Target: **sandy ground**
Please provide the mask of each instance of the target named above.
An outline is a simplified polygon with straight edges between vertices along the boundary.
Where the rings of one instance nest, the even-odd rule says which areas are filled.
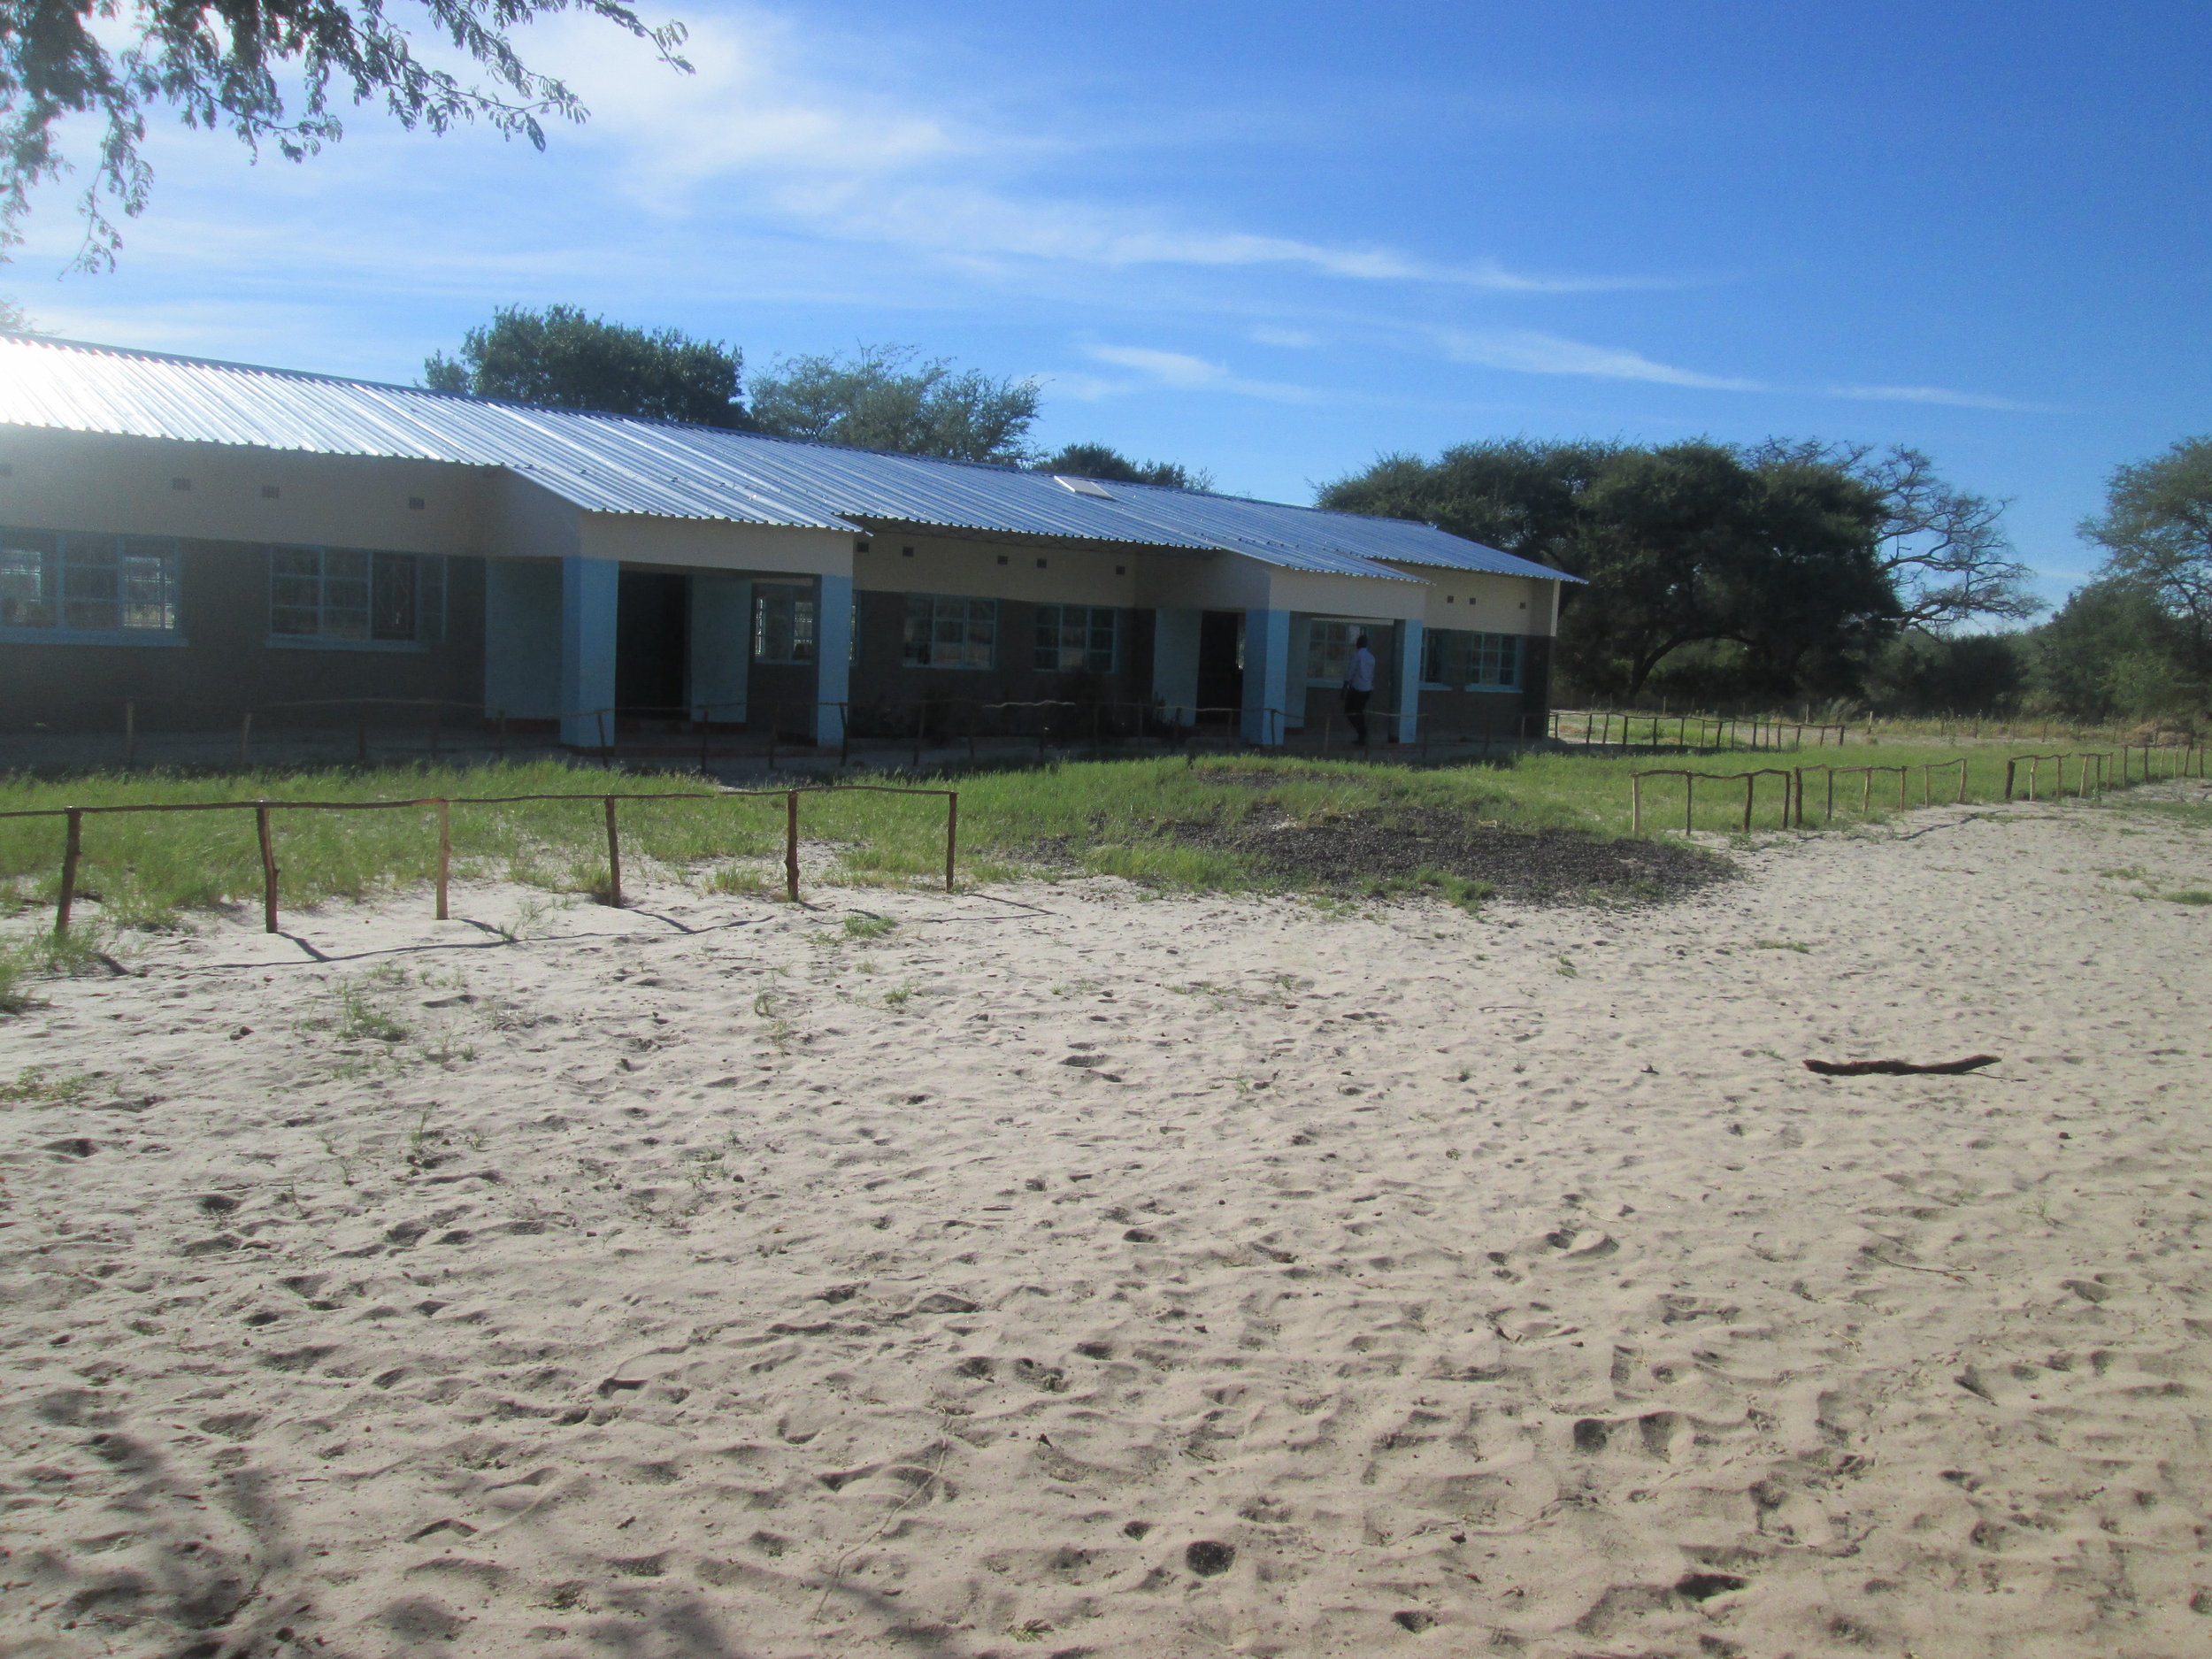
[[[1742,881],[1654,910],[1323,911],[1294,903],[1149,899],[1108,882],[935,896],[817,889],[805,910],[662,888],[629,911],[532,909],[514,889],[466,890],[443,926],[421,899],[294,917],[295,940],[229,925],[144,948],[129,975],[71,982],[0,1032],[0,1076],[92,1074],[81,1099],[1,1107],[0,1651],[9,1655],[2193,1655],[2212,1651],[2212,1282],[2207,1248],[2212,910],[2135,895],[2212,882],[2212,836],[2167,818],[2077,807],[1923,812],[1890,831],[1749,852]],[[1985,1049],[2003,1064],[1968,1078],[1824,1079],[1802,1056],[1951,1058]],[[863,910],[898,924],[873,940],[841,926]]]

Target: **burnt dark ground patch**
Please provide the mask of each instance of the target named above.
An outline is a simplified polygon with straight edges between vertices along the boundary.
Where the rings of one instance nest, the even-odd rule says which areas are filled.
[[[1724,858],[1694,849],[1636,839],[1606,840],[1566,828],[1515,829],[1482,823],[1438,807],[1402,806],[1357,810],[1308,821],[1262,810],[1233,824],[1216,821],[1165,825],[1163,833],[1187,844],[1243,854],[1268,873],[1287,882],[1348,896],[1389,896],[1445,885],[1440,876],[1517,901],[1540,903],[1643,903],[1677,899],[1733,877],[1735,867]]]

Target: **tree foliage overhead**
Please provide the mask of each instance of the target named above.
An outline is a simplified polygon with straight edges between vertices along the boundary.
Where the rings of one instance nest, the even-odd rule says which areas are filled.
[[[544,148],[546,119],[583,120],[588,112],[565,83],[528,68],[513,46],[512,31],[541,15],[577,9],[650,43],[671,65],[684,72],[682,25],[649,26],[621,0],[420,0],[428,29],[482,66],[486,81],[472,85],[419,58],[409,28],[392,20],[379,0],[0,0],[0,248],[19,242],[34,189],[81,166],[65,152],[63,135],[74,117],[89,117],[98,134],[83,163],[91,173],[79,204],[87,232],[80,265],[111,267],[121,240],[109,207],[129,218],[144,210],[153,174],[141,152],[151,109],[172,106],[188,127],[230,130],[255,153],[267,142],[288,160],[300,161],[343,135],[337,105],[379,104],[404,127],[442,133],[472,120]],[[100,37],[118,34],[127,30],[128,43],[113,48]]]
[[[649,331],[589,316],[576,305],[551,304],[538,311],[511,305],[497,310],[490,325],[469,330],[456,357],[436,351],[426,361],[424,384],[436,390],[724,427],[748,425],[741,400],[741,353],[720,342],[697,340],[672,327]]]
[[[1025,440],[1040,408],[1040,387],[1033,379],[995,379],[977,370],[956,371],[943,358],[917,362],[914,349],[891,345],[862,345],[852,354],[806,355],[780,359],[769,373],[755,377],[750,419],[760,432],[854,447],[980,462],[1019,465],[1031,458]]]
[[[1211,473],[1204,469],[1187,468],[1178,463],[1157,461],[1137,462],[1104,443],[1070,443],[1058,451],[1035,461],[1037,470],[1060,475],[1086,478],[1103,481],[1130,482],[1200,491],[1211,490],[1214,480]]]

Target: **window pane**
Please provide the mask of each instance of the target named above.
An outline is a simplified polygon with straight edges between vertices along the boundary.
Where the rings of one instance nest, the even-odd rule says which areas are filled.
[[[175,627],[171,560],[162,556],[127,551],[124,558],[121,624],[126,629],[166,630]]]
[[[370,554],[357,550],[326,549],[323,556],[323,569],[326,578],[365,581],[370,574]]]
[[[0,626],[52,627],[57,620],[55,586],[58,539],[54,534],[11,530],[0,534]]]
[[[410,555],[377,554],[373,565],[372,637],[380,641],[413,641],[416,636],[415,558]]]
[[[312,637],[319,633],[319,614],[314,608],[288,605],[280,603],[273,603],[271,612],[271,633],[280,635]]]
[[[418,560],[417,596],[420,638],[427,642],[442,643],[446,639],[446,594],[448,561],[444,556],[423,556]]]
[[[271,565],[273,576],[300,577],[319,580],[321,565],[319,553],[317,549],[296,548],[275,548],[271,550]]]

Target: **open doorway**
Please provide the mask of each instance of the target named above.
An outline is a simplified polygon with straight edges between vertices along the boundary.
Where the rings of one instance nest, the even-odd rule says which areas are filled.
[[[686,718],[688,633],[688,577],[677,574],[623,571],[618,580],[616,639],[616,695],[618,716],[626,719],[667,722]]]
[[[1242,709],[1244,612],[1208,611],[1202,612],[1200,625],[1196,690],[1199,707],[1209,711]],[[1237,715],[1210,712],[1198,716],[1199,725],[1234,724]]]

